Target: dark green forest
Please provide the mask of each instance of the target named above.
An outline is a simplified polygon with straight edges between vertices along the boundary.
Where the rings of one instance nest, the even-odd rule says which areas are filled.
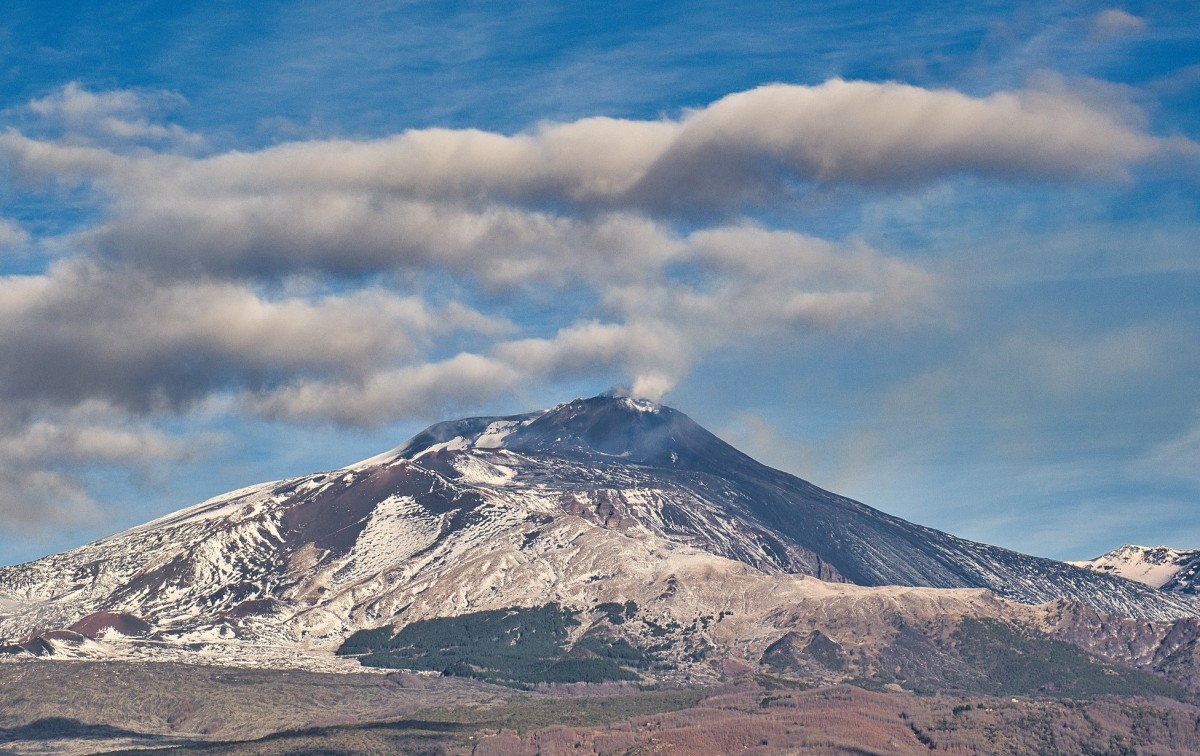
[[[338,650],[338,655],[357,656],[364,666],[432,671],[521,687],[543,682],[601,682],[639,679],[637,674],[622,664],[635,666],[643,660],[643,654],[625,641],[612,640],[600,633],[590,633],[573,648],[568,648],[569,629],[580,624],[575,613],[552,603],[538,607],[495,610],[412,622],[396,633],[390,626],[353,633]]]

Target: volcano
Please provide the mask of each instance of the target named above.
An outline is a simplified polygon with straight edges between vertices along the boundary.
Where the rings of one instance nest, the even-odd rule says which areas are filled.
[[[1050,606],[1060,616],[1114,617],[1155,628],[1142,633],[1161,641],[1178,622],[1197,622],[1195,599],[1111,575],[960,538],[892,516],[756,462],[670,407],[639,399],[605,395],[572,401],[538,413],[439,422],[393,450],[345,468],[246,487],[77,549],[0,570],[0,634],[13,652],[125,656],[199,655],[219,663],[343,664],[333,653],[355,632],[509,608],[554,605],[584,617],[613,605],[635,604],[650,628],[678,635],[693,627],[681,649],[733,649],[744,655],[777,643],[804,606],[845,623],[886,606],[904,606],[905,617],[1030,615],[1039,604],[1043,626]]]

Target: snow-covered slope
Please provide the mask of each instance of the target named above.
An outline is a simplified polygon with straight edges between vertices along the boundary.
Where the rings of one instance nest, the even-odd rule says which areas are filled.
[[[789,617],[800,596],[828,596],[833,582],[842,596],[905,595],[933,605],[943,601],[995,606],[982,591],[925,594],[912,588],[870,590],[849,585],[984,589],[1028,605],[1064,598],[1101,612],[1157,621],[1196,615],[1191,597],[1168,594],[1123,579],[962,539],[900,520],[753,461],[670,407],[608,396],[574,401],[541,413],[501,418],[473,418],[434,425],[397,449],[343,469],[245,488],[75,550],[0,570],[0,639],[16,641],[42,634],[50,644],[71,645],[72,636],[44,632],[114,625],[93,615],[118,616],[125,631],[104,636],[105,648],[125,655],[175,653],[272,663],[297,654],[328,655],[350,632],[383,624],[550,601],[584,609],[599,602],[633,600],[685,625],[703,613],[737,609],[739,617]],[[755,630],[749,619],[737,632],[748,637],[774,632],[774,620]]]
[[[1165,546],[1150,547],[1135,545],[1125,545],[1091,560],[1074,562],[1070,564],[1104,574],[1114,575],[1167,591],[1195,595],[1200,582],[1200,550],[1178,550]]]

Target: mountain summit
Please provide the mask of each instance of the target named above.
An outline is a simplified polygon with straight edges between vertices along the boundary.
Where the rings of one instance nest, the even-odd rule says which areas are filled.
[[[675,409],[646,400],[605,394],[562,404],[543,412],[507,417],[482,417],[439,423],[427,429],[396,450],[394,455],[412,458],[436,449],[500,449],[529,454],[545,454],[591,460],[601,464],[610,456],[629,464],[696,469],[718,470],[754,462]]]
[[[1087,604],[1105,612],[1162,619],[1192,614],[1192,605],[1120,580],[1100,581],[1065,564],[970,541],[899,519],[756,462],[676,410],[650,401],[610,395],[574,400],[543,412],[507,417],[472,418],[434,425],[392,453],[391,460],[406,459],[454,474],[454,466],[440,466],[435,460],[455,458],[457,454],[506,451],[543,464],[558,462],[557,481],[565,483],[567,470],[627,476],[651,490],[672,492],[655,505],[665,534],[765,570],[799,573],[862,585],[899,585],[944,588],[987,588],[1016,601],[1033,604],[1061,597]],[[628,483],[612,487],[616,491],[631,489]],[[636,507],[626,513],[639,520]]]
[[[737,613],[734,638],[767,637],[803,601],[883,599],[945,608],[956,601],[976,612],[998,612],[993,595],[1024,604],[1065,601],[1091,612],[1164,622],[1197,616],[1193,597],[1168,593],[1128,580],[959,538],[891,516],[754,461],[672,408],[628,397],[604,395],[566,403],[545,411],[504,417],[477,417],[435,424],[393,450],[345,468],[241,489],[78,549],[0,571],[0,635],[15,650],[89,654],[97,637],[107,643],[104,653],[208,653],[224,659],[268,653],[325,658],[357,630],[551,602],[573,612],[625,602],[657,607],[653,627],[667,628]],[[708,620],[688,635],[692,656],[725,642]],[[976,589],[969,592],[920,592],[924,589]]]

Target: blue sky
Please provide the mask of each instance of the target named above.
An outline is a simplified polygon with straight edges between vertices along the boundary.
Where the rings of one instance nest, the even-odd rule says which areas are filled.
[[[1191,3],[982,3],[952,14],[940,3],[894,3],[875,11],[854,3],[431,3],[147,3],[13,5],[0,23],[0,564],[71,547],[244,484],[340,466],[395,445],[429,422],[459,415],[521,412],[622,385],[672,404],[763,461],[907,519],[1039,555],[1083,559],[1125,542],[1200,547],[1200,180],[1200,14]]]

